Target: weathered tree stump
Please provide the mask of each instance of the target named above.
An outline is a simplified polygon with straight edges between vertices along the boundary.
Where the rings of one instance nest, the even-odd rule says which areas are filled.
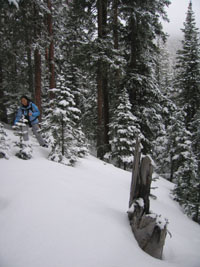
[[[146,156],[141,159],[140,144],[139,139],[136,142],[134,159],[132,177],[130,194],[128,215],[130,222],[131,227],[135,237],[140,247],[146,252],[150,255],[156,258],[162,259],[163,249],[167,232],[167,219],[164,220],[159,216],[150,212],[150,202],[149,200],[153,169],[150,158]]]

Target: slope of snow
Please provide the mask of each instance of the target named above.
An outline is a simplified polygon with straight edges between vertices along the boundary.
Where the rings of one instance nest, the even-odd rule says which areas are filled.
[[[15,157],[16,148],[12,147],[9,160],[1,159],[0,164],[0,267],[7,267],[133,267],[200,267],[200,257],[199,253],[200,243],[200,226],[189,219],[183,214],[178,204],[171,199],[170,194],[173,184],[161,178],[152,184],[158,188],[152,192],[157,196],[156,200],[151,199],[151,210],[156,213],[161,214],[169,220],[168,229],[172,236],[167,235],[163,260],[157,260],[143,252],[138,246],[131,231],[127,215],[128,204],[131,179],[131,173],[127,172],[105,163],[91,156],[81,160],[75,167],[69,167],[47,160],[49,150],[39,147],[35,139],[31,137],[34,152],[31,160],[24,161]],[[17,138],[8,130],[9,137],[12,141]]]

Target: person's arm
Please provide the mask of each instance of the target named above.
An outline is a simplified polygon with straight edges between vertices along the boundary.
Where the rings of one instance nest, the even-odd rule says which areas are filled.
[[[31,117],[35,117],[33,119],[37,117],[39,117],[40,113],[40,112],[37,106],[33,103],[31,103],[32,107],[32,111],[29,111],[29,116]]]

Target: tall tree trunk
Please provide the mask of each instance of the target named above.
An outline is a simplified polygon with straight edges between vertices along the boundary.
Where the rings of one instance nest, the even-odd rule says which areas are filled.
[[[1,121],[7,122],[6,109],[5,111],[4,103],[4,99],[3,84],[3,63],[1,58],[0,61],[0,121]],[[3,18],[0,18],[0,26],[1,30],[3,26],[2,19]]]
[[[99,59],[98,63],[97,76],[97,96],[98,114],[98,119],[97,124],[98,122],[97,135],[97,157],[102,158],[103,158],[103,153],[104,155],[103,148],[103,132],[104,134],[103,125],[103,100],[102,79],[102,63]]]
[[[137,48],[136,43],[137,45],[137,24],[136,17],[135,19],[132,15],[130,23],[131,33],[131,37],[130,35],[131,40],[130,57],[129,70],[131,76],[134,70],[136,70],[136,64]],[[133,85],[131,89],[132,90],[129,90],[130,101],[133,107],[137,97],[137,89],[135,85]]]
[[[32,60],[32,45],[33,39],[34,37],[37,38],[38,31],[37,18],[36,19],[37,15],[36,7],[34,3],[28,4],[31,5],[31,10],[33,10],[34,16],[33,16],[35,21],[34,22],[34,36],[33,38],[32,35],[32,31],[30,31],[30,27],[31,26],[27,25],[27,4],[24,2],[21,7],[22,15],[22,24],[24,29],[25,36],[26,52],[27,56],[28,72],[28,78],[29,92],[32,94],[30,95],[34,95],[34,74]]]
[[[104,152],[105,154],[108,150],[109,151],[109,118],[109,100],[108,83],[107,66],[107,64],[104,65],[103,78],[103,85],[104,107],[104,143],[105,147]]]
[[[113,8],[113,37],[114,45],[114,49],[118,50],[119,48],[119,44],[118,27],[118,10],[119,0],[113,0],[113,4],[112,2]],[[118,68],[115,72],[114,82],[117,94],[118,93],[120,93],[120,69]]]
[[[32,58],[32,55],[31,57],[32,52],[31,49],[30,44],[27,44],[27,54],[28,70],[28,76],[29,90],[33,95],[34,91],[34,88],[33,75]]]
[[[174,163],[172,158],[173,156],[174,155],[170,154],[170,177],[169,181],[172,182],[173,182],[174,170]]]
[[[119,49],[118,32],[118,1],[120,0],[113,0],[113,33],[114,45],[114,49],[118,50]]]
[[[49,71],[50,75],[49,88],[51,89],[56,87],[55,78],[55,71],[54,54],[54,48],[53,35],[53,31],[52,14],[52,5],[51,0],[47,0],[47,4],[50,12],[47,16],[47,21],[48,31],[50,39],[49,51],[48,53]]]
[[[39,50],[38,47],[36,47],[34,52],[35,70],[35,100],[36,104],[38,107],[41,113],[42,113],[41,96],[41,55]],[[34,31],[35,39],[37,40],[40,35],[40,25],[38,25],[37,19],[38,11],[35,5],[34,8],[35,18],[36,18]],[[39,119],[41,120],[41,114]]]
[[[109,146],[109,137],[108,133],[109,129],[108,127],[109,121],[109,111],[108,90],[107,67],[107,65],[103,60],[102,58],[99,58],[97,72],[97,93],[98,113],[97,146],[97,156],[102,159]],[[103,39],[106,38],[107,32],[106,28],[107,26],[107,0],[98,0],[97,2],[98,16],[98,35],[99,39]]]
[[[0,121],[2,121],[6,123],[8,122],[7,117],[6,109],[4,103],[4,99],[3,84],[3,74],[2,63],[0,59]]]
[[[38,48],[36,48],[34,53],[35,67],[35,98],[36,104],[38,107],[40,111],[41,112],[42,112],[41,97],[41,56],[39,51]],[[40,114],[40,118],[41,120],[41,116]]]

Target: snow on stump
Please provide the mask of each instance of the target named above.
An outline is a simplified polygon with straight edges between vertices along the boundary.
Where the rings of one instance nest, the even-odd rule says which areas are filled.
[[[147,253],[155,258],[162,259],[163,249],[167,232],[167,227],[168,221],[162,218],[161,215],[150,213],[150,202],[149,200],[153,169],[150,158],[146,156],[141,159],[140,142],[137,140],[135,148],[135,151],[133,167],[131,187],[130,194],[128,215],[130,222],[131,227],[135,237],[140,247]]]

